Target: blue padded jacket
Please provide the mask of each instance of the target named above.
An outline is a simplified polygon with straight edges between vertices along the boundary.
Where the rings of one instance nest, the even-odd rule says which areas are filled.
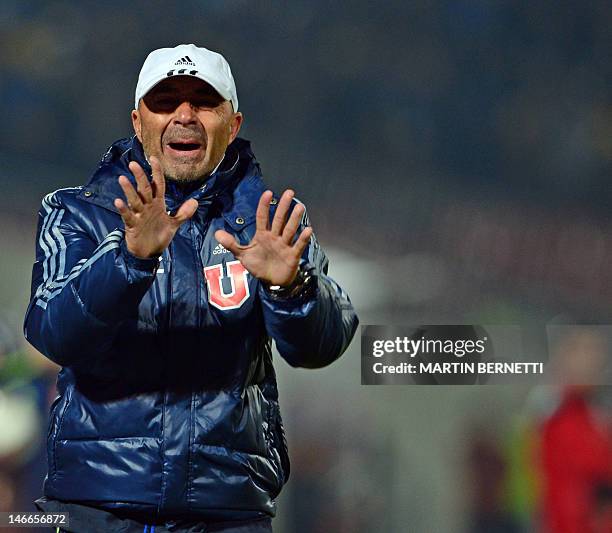
[[[123,222],[112,202],[123,195],[116,178],[122,173],[135,182],[126,165],[134,159],[151,175],[140,142],[134,136],[112,144],[87,186],[59,190],[44,197],[39,216],[31,299],[23,327],[28,342],[61,366],[47,439],[48,467],[43,493],[49,499],[79,503],[103,509],[215,521],[274,516],[275,499],[289,476],[289,464],[271,352],[271,339],[291,366],[315,368],[327,365],[344,353],[359,323],[345,292],[327,274],[327,259],[313,236],[302,258],[316,271],[316,290],[309,295],[285,300],[274,299],[214,237],[216,229],[226,229],[245,245],[254,235],[256,205],[265,187],[249,142],[239,138],[229,146],[220,169],[189,194],[169,186],[166,196],[167,210],[174,211],[190,196],[200,204],[194,216],[181,227],[160,259],[139,259],[125,249]]]

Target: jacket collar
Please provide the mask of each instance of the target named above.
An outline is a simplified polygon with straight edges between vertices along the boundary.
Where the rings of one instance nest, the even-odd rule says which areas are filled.
[[[169,210],[176,210],[187,198],[196,198],[201,207],[208,207],[225,192],[232,190],[242,179],[252,174],[260,175],[259,166],[250,147],[250,141],[237,137],[227,148],[224,159],[214,173],[190,190],[185,191],[167,182],[166,193],[166,203]],[[123,174],[136,186],[135,179],[128,167],[129,161],[137,161],[151,180],[151,168],[145,157],[142,145],[135,135],[115,141],[106,152],[88,183],[79,193],[79,197],[85,201],[98,205],[116,213],[113,200],[125,197],[118,183],[118,177]]]

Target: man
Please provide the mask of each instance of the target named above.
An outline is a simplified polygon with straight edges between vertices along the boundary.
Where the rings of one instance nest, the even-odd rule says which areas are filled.
[[[347,296],[326,274],[327,261],[308,225],[304,208],[288,189],[279,199],[264,188],[259,167],[248,142],[237,137],[242,123],[233,76],[223,56],[192,44],[152,51],[143,65],[137,85],[132,119],[135,136],[112,144],[87,186],[59,190],[42,200],[31,299],[25,321],[25,336],[38,350],[63,367],[58,378],[59,395],[52,408],[48,440],[49,470],[38,507],[47,511],[70,511],[70,531],[220,531],[236,533],[270,531],[276,498],[290,473],[272,358],[271,339],[291,366],[321,368],[338,358],[348,346],[358,322]]]

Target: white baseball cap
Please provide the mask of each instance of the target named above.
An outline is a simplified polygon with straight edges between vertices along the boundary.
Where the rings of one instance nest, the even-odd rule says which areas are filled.
[[[220,54],[202,47],[198,47],[193,44],[182,44],[172,48],[162,48],[152,51],[147,57],[140,71],[135,93],[135,108],[137,108],[139,100],[143,97],[157,84],[167,78],[176,75],[196,77],[208,83],[224,98],[232,103],[234,112],[238,111],[238,102],[236,88],[229,64],[224,57]]]

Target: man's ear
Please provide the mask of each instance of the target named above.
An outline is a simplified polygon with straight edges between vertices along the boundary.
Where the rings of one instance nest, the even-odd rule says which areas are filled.
[[[230,122],[230,136],[229,143],[233,142],[237,135],[241,127],[243,121],[243,117],[242,113],[238,112],[233,114],[233,116]]]
[[[139,111],[136,109],[131,111],[131,117],[134,131],[139,141],[142,143],[141,128],[141,124]]]

